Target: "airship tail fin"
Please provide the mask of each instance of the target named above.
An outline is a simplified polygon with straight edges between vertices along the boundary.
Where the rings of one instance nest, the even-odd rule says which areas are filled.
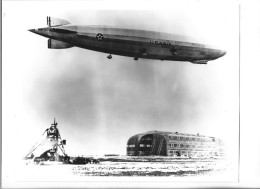
[[[55,18],[47,16],[47,24],[49,27],[58,26],[70,24],[71,23],[66,20],[57,18]]]
[[[68,43],[52,39],[48,39],[48,48],[51,49],[64,49],[73,47],[74,46]],[[55,124],[55,121],[54,122]]]

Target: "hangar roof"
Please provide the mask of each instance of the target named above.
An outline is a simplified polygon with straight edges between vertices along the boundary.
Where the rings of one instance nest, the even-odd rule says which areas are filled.
[[[189,134],[185,133],[173,132],[162,131],[152,130],[153,131],[148,131],[143,133],[137,134],[139,135],[154,134],[156,133],[161,134],[173,135],[188,136],[205,137],[209,137],[211,138],[213,137],[202,135],[198,134],[200,133],[196,134]]]

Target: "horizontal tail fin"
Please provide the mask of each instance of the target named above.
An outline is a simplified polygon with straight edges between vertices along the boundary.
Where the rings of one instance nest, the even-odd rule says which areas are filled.
[[[70,24],[71,23],[66,20],[61,19],[57,18],[55,18],[47,16],[47,24],[49,27],[58,26]]]
[[[48,48],[51,49],[64,49],[73,47],[74,46],[68,43],[52,39],[48,39]]]

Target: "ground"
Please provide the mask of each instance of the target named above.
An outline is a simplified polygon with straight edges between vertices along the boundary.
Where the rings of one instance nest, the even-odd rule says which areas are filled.
[[[23,163],[17,171],[13,173],[12,177],[8,177],[10,179],[15,177],[16,181],[25,183],[26,182],[61,182],[90,181],[99,179],[108,181],[113,180],[113,181],[123,179],[137,179],[145,180],[149,179],[161,181],[167,179],[172,182],[177,181],[233,181],[231,182],[237,181],[238,176],[236,163],[230,159],[220,158],[216,159],[212,158],[197,159],[189,158],[150,157],[136,157],[118,156],[116,157],[106,157],[98,158],[101,162],[98,164],[90,164],[82,165],[64,164],[49,162],[43,162],[41,165],[23,161]]]

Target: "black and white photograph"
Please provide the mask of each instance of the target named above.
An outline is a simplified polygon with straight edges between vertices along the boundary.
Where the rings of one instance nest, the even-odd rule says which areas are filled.
[[[241,33],[241,11],[250,12],[237,3],[194,1],[163,3],[152,1],[149,7],[147,1],[135,2],[97,1],[2,1],[2,15],[2,151],[2,186],[9,188],[33,187],[35,188],[74,187],[175,187],[186,183],[196,183],[189,188],[206,182],[208,187],[218,183],[234,184],[240,182],[241,134],[240,105]]]

